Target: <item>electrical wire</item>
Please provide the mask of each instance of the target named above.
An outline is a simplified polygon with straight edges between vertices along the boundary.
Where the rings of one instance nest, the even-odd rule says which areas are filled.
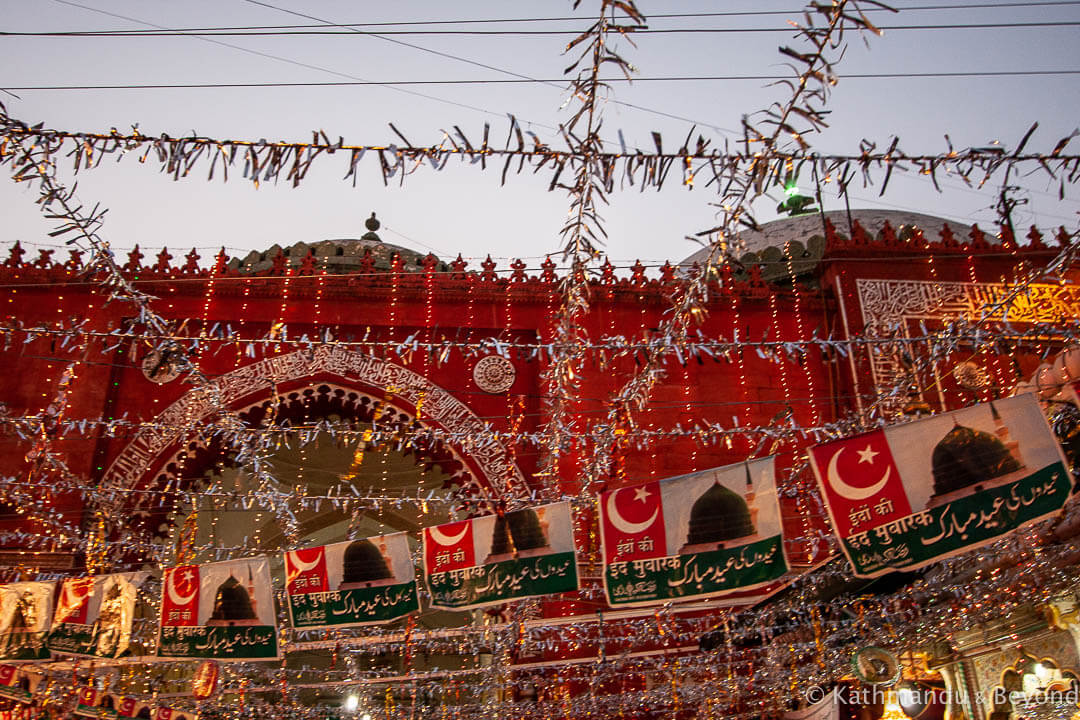
[[[335,26],[327,29],[215,31],[192,32],[173,30],[140,32],[136,34],[111,31],[54,31],[34,32],[0,31],[0,36],[13,37],[100,38],[159,37],[272,37],[350,35],[393,36],[493,36],[497,37],[530,36],[579,35],[579,29],[529,30],[471,30],[465,29],[443,30],[383,30],[372,32],[349,26],[342,28]],[[1062,28],[1080,26],[1078,21],[1045,21],[1047,22],[973,23],[876,26],[883,31],[919,31],[991,29]],[[781,33],[802,32],[793,27],[713,28],[677,28],[655,29],[644,26],[632,27],[632,35],[681,34],[710,34]]]
[[[367,86],[375,85],[393,87],[408,86],[531,84],[558,82],[558,80],[536,79],[470,79],[436,80],[361,81],[235,82],[209,83],[154,83],[73,85],[6,86],[6,90],[23,91],[79,91],[104,90],[190,89],[267,88]],[[978,71],[953,71],[914,73],[855,73],[838,75],[843,79],[914,79],[974,77],[994,78],[1009,77],[1079,75],[1080,69],[1050,70]],[[625,78],[617,77],[599,79],[602,83],[665,82],[771,81],[790,79],[788,75],[725,75],[721,76],[685,76]]]
[[[337,23],[323,22],[315,24],[219,26],[184,27],[171,29],[177,33],[195,33],[258,30],[297,30],[328,27],[335,28],[398,27],[478,24],[512,24],[546,22],[567,22],[584,20],[579,16],[557,16],[552,17],[518,18],[490,18],[348,23]],[[904,12],[927,11],[943,11],[963,9],[977,9],[1051,7],[1058,6],[1064,7],[1080,5],[1080,0],[1059,0],[1035,2],[971,3],[910,6],[896,9]],[[803,12],[804,8],[786,10],[761,10],[693,13],[660,13],[647,15],[649,20],[666,19],[690,19],[720,17],[746,17],[796,15]],[[153,31],[116,29],[97,31],[102,34],[123,34],[138,35]],[[885,8],[865,8],[863,12],[892,12]]]

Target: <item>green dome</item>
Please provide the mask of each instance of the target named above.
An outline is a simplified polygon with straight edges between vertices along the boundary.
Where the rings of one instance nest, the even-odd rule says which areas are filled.
[[[213,611],[210,620],[223,621],[241,621],[257,619],[248,591],[231,575],[226,581],[219,586],[216,594]]]
[[[755,532],[748,505],[742,496],[718,483],[717,482],[697,499],[691,509],[687,545],[718,543],[751,535]]]
[[[500,555],[518,551],[522,551],[546,548],[549,544],[540,523],[539,517],[534,509],[526,508],[497,517],[492,538],[491,555]]]
[[[362,539],[350,543],[346,548],[343,559],[343,583],[365,583],[388,579],[393,577],[384,557],[379,550],[370,540]]]
[[[1019,470],[1023,467],[999,438],[990,433],[957,425],[936,445],[931,458],[935,495],[942,495]]]

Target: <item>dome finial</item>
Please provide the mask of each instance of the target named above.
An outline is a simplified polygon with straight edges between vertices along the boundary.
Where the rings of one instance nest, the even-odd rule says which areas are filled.
[[[376,217],[374,210],[365,222],[365,227],[367,228],[368,232],[361,236],[361,240],[373,242],[381,243],[381,239],[376,232],[381,226],[380,222]]]

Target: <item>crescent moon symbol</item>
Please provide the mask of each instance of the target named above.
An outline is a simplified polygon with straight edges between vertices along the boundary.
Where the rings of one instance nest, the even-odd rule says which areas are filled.
[[[468,531],[470,526],[469,522],[466,522],[461,532],[455,536],[447,536],[437,527],[432,527],[428,528],[428,532],[433,540],[440,545],[447,547],[458,544],[464,537]]]
[[[887,467],[885,473],[877,483],[865,488],[857,488],[848,484],[841,479],[837,470],[838,458],[846,448],[841,448],[832,457],[828,465],[827,474],[829,484],[838,495],[850,501],[861,501],[877,494],[886,486],[891,474],[891,466]]]
[[[315,553],[315,560],[311,562],[302,562],[300,553],[306,551],[302,550],[288,552],[289,559],[291,564],[295,570],[295,576],[311,570],[317,566],[323,555],[320,547],[318,552]]]
[[[178,594],[175,585],[175,581],[176,571],[170,573],[168,581],[166,583],[166,590],[171,601],[178,606],[185,606],[189,604],[194,600],[198,593],[198,587],[186,597]]]
[[[620,488],[609,495],[605,507],[606,513],[612,524],[621,533],[629,535],[634,534],[638,534],[649,528],[655,521],[658,516],[660,510],[659,506],[655,507],[651,516],[645,521],[637,523],[631,523],[621,516],[616,506],[615,499],[617,494],[622,490],[627,488]]]
[[[61,623],[76,611],[89,594],[90,590],[90,584],[75,581],[63,583],[60,601],[57,608],[57,615]],[[79,593],[74,590],[76,585],[86,588],[86,592]]]

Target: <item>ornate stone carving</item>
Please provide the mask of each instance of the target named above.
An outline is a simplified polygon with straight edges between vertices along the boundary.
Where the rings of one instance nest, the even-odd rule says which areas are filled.
[[[310,351],[299,351],[255,362],[223,375],[204,388],[193,390],[178,399],[155,418],[157,427],[142,429],[107,469],[102,481],[105,487],[127,488],[135,486],[164,449],[196,430],[203,420],[216,412],[214,396],[227,406],[254,394],[269,392],[272,383],[285,383],[327,373],[374,388],[394,387],[396,397],[414,406],[423,394],[423,420],[442,429],[449,435],[448,441],[473,462],[494,489],[501,491],[509,485],[520,487],[524,485],[523,477],[502,444],[485,431],[488,426],[465,405],[445,390],[419,374],[383,359],[337,347],[322,346]]]
[[[973,283],[869,279],[860,278],[855,281],[865,333],[870,336],[888,336],[909,337],[909,320],[940,320],[959,317],[975,320],[981,319],[987,308],[1002,300],[1011,288],[1001,283]],[[1012,300],[1006,313],[996,312],[996,317],[1013,323],[1058,322],[1062,319],[1080,316],[1080,288],[1070,285],[1036,284]],[[876,391],[890,390],[899,380],[904,370],[890,353],[869,353],[871,375]]]
[[[498,355],[490,355],[478,360],[473,369],[473,378],[475,383],[481,390],[493,394],[501,394],[507,392],[512,386],[516,377],[516,369],[511,361]]]

